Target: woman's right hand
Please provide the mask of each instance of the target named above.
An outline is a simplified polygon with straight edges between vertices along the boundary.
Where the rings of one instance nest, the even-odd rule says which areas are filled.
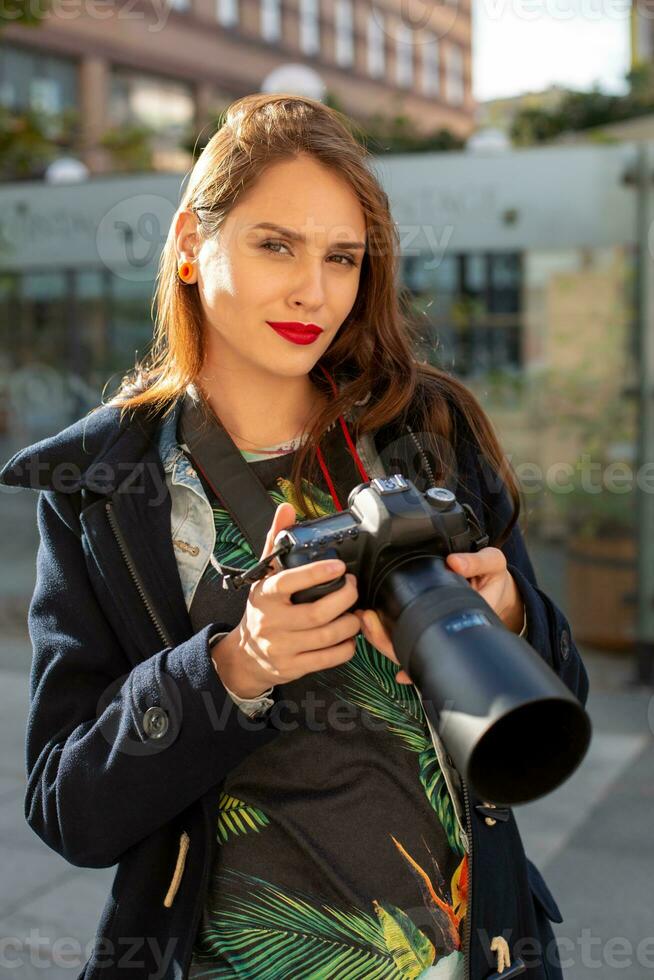
[[[253,698],[274,685],[295,680],[309,673],[339,665],[351,659],[355,651],[355,638],[361,628],[360,619],[352,612],[345,611],[355,604],[358,594],[356,577],[348,573],[343,587],[310,603],[293,604],[290,597],[297,591],[341,577],[347,568],[342,561],[321,560],[297,568],[268,572],[266,577],[251,586],[246,608],[239,626],[212,647],[211,656],[223,684],[239,697]],[[280,531],[296,523],[295,510],[290,503],[278,505],[261,558],[272,553],[275,539]]]

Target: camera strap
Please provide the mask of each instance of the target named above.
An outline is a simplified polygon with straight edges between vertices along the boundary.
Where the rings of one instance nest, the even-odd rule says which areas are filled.
[[[276,508],[266,489],[246,461],[230,436],[200,399],[196,400],[186,392],[183,399],[179,422],[179,437],[186,446],[193,463],[202,474],[217,498],[221,500],[251,547],[255,556],[261,555]],[[235,568],[219,563],[212,555],[212,562],[223,575],[223,588],[237,589],[246,584],[251,584],[264,576],[274,557],[289,549],[282,547],[250,569]]]
[[[188,390],[183,395],[179,423],[179,435],[196,467],[201,473],[217,498],[221,500],[251,547],[255,556],[261,555],[276,508],[266,489],[215,415],[199,395],[191,395]],[[274,558],[290,550],[291,544],[284,544],[248,570],[220,564],[213,554],[209,559],[222,576],[223,588],[235,590],[260,580],[271,567]],[[369,479],[341,414],[339,419],[347,447],[364,482]],[[317,457],[337,510],[342,509],[321,451],[316,447]],[[338,392],[334,381],[327,371],[322,368],[335,396]]]

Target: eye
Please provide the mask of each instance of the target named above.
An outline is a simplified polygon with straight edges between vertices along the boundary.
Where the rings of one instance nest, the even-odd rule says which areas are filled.
[[[275,254],[283,254],[273,247],[272,249],[268,246],[280,246],[284,248],[289,248],[284,242],[277,240],[269,240],[262,243],[260,247],[269,251],[271,251]],[[329,258],[336,258],[343,259],[346,261],[337,263],[343,265],[348,264],[356,268],[357,264],[355,260],[353,260],[351,256],[343,253],[337,253]]]

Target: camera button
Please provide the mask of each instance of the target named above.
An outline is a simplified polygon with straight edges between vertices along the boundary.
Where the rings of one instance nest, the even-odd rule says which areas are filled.
[[[444,511],[450,509],[454,504],[456,499],[454,494],[446,488],[442,487],[434,487],[427,490],[425,494],[429,503],[437,509]]]

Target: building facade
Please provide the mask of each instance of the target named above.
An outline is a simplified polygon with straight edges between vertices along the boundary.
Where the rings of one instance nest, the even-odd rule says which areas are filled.
[[[128,126],[146,126],[152,131],[155,168],[180,171],[188,163],[178,151],[185,134],[197,133],[234,99],[258,91],[269,72],[286,63],[310,65],[347,114],[362,121],[376,114],[409,116],[418,131],[426,134],[444,127],[463,139],[474,129],[474,104],[471,85],[471,0],[450,0],[443,4],[418,0],[53,0],[37,28],[8,23],[0,40],[0,105],[19,112],[33,107],[53,114],[68,109],[79,114],[83,160],[94,174],[111,170],[109,154],[102,138],[108,132],[121,133]]]
[[[632,69],[645,63],[654,61],[654,0],[634,0],[631,6],[630,16],[631,52],[631,61]]]

